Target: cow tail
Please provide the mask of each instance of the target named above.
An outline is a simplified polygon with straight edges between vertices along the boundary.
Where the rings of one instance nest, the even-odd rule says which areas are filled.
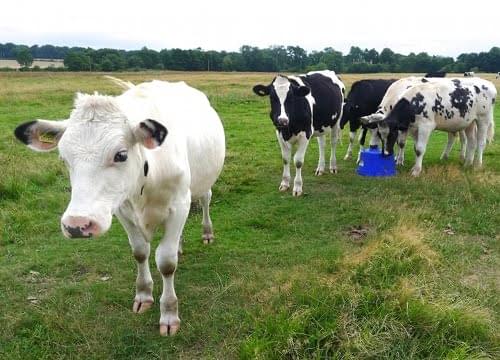
[[[493,141],[494,140],[495,124],[493,116],[492,115],[491,120],[488,126],[487,133],[487,143],[491,144]]]

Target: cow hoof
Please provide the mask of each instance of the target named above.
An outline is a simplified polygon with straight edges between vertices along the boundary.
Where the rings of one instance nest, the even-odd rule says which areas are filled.
[[[142,313],[148,310],[153,305],[153,301],[143,301],[135,300],[133,306],[133,312],[136,313]]]
[[[404,164],[404,162],[398,159],[396,162],[396,165],[399,166],[403,166]]]
[[[345,154],[344,160],[347,160],[345,161],[350,160],[352,159],[352,155],[351,154],[347,154],[346,156]]]
[[[421,169],[419,168],[412,168],[411,173],[412,176],[414,177],[418,177],[420,175],[421,171]]]
[[[335,168],[330,168],[330,173],[333,174],[337,174],[338,172],[339,171]]]
[[[300,190],[301,191],[297,190],[295,190],[293,191],[293,195],[294,197],[298,197],[302,196],[303,192]]]
[[[316,176],[320,176],[324,174],[324,169],[322,169],[318,168],[317,170],[316,168],[315,174]]]
[[[279,189],[280,192],[285,192],[289,189],[289,185],[285,184],[280,184]]]
[[[202,235],[202,237],[203,243],[207,245],[213,243],[214,239],[214,237],[213,233],[206,233]]]
[[[159,329],[161,337],[162,336],[170,336],[175,335],[178,331],[180,327],[180,322],[178,319],[177,321],[173,321],[172,324],[160,324],[160,329]]]
[[[444,161],[448,160],[448,155],[442,155],[440,158],[441,161]]]

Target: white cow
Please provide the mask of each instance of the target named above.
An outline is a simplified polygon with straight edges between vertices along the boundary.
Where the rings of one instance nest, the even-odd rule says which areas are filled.
[[[162,228],[164,234],[155,254],[156,263],[163,279],[163,290],[160,300],[160,335],[173,335],[179,330],[178,303],[174,288],[174,275],[177,265],[181,237],[192,199],[200,199],[203,211],[203,241],[208,244],[213,238],[212,224],[209,215],[211,188],[222,170],[225,153],[225,138],[221,121],[204,94],[182,82],[174,83],[155,81],[135,85],[114,79],[120,85],[128,90],[118,97],[77,94],[73,110],[68,120],[60,121],[37,120],[22,124],[15,131],[16,137],[34,150],[47,151],[57,148],[69,171],[72,190],[71,200],[61,219],[62,232],[67,237],[88,237],[101,235],[109,229],[114,213],[126,230],[138,270],[133,311],[141,314],[153,304],[153,282],[149,268],[150,242],[156,228]]]
[[[468,84],[457,79],[448,79],[440,81],[422,83],[409,88],[404,92],[400,99],[383,120],[378,122],[379,131],[384,145],[384,154],[391,156],[399,131],[405,132],[409,131],[415,140],[416,161],[412,171],[412,176],[418,176],[422,168],[422,161],[430,134],[435,129],[450,132],[465,130],[467,137],[467,147],[465,165],[472,165],[477,144],[478,155],[476,161],[478,166],[482,166],[482,157],[489,130],[493,120],[493,111],[496,94],[496,89],[490,82],[485,81],[482,86]]]

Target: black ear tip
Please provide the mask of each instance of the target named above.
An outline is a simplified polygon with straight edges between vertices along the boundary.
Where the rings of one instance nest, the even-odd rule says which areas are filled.
[[[141,127],[147,129],[153,137],[154,137],[158,144],[158,146],[162,144],[166,137],[168,133],[168,131],[166,127],[162,124],[155,120],[151,119],[147,119],[146,121],[140,124]],[[146,122],[150,124],[145,124]]]
[[[264,96],[268,95],[268,91],[266,86],[260,84],[253,86],[253,92],[258,95],[260,96]]]
[[[19,140],[25,144],[29,144],[30,142],[29,131],[27,131],[30,127],[36,123],[38,121],[34,120],[36,121],[32,121],[26,122],[16,127],[15,131],[14,129],[14,134],[18,140]]]

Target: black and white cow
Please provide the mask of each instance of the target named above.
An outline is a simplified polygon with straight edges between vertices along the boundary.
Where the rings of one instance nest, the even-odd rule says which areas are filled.
[[[500,77],[500,72],[497,72],[496,77],[496,79],[499,79]]]
[[[475,75],[475,73],[471,71],[467,72],[464,72],[463,76],[466,77],[474,77]]]
[[[446,77],[446,72],[440,71],[434,71],[436,72],[431,72],[427,73],[424,77],[429,78],[442,78]]]
[[[296,173],[293,189],[293,196],[299,196],[303,194],[301,170],[304,162],[305,153],[310,139],[313,135],[318,138],[319,150],[319,159],[315,174],[320,176],[325,170],[325,133],[331,132],[331,145],[332,149],[330,161],[330,172],[334,174],[337,170],[335,150],[338,138],[338,121],[342,115],[342,107],[345,91],[345,86],[333,71],[324,71],[310,72],[304,75],[294,76],[277,75],[269,85],[255,85],[252,90],[259,96],[269,96],[271,106],[270,117],[276,129],[276,133],[281,150],[284,166],[282,180],[279,187],[279,191],[287,191],[290,186],[290,166],[292,145],[297,143],[297,149],[294,156],[294,163],[296,167]]]
[[[385,118],[378,123],[380,136],[384,145],[384,155],[392,155],[394,146],[398,136],[398,131],[410,132],[415,141],[416,162],[410,173],[414,176],[418,176],[422,168],[422,161],[430,135],[435,129],[453,133],[464,129],[467,137],[467,149],[465,157],[465,166],[472,165],[476,148],[477,152],[476,164],[481,167],[483,151],[490,133],[493,120],[493,110],[497,92],[493,84],[485,80],[481,86],[475,85],[456,79],[442,79],[442,81],[426,82],[416,85],[408,89]]]
[[[389,86],[397,80],[394,79],[368,79],[357,81],[353,83],[344,103],[342,117],[340,123],[340,128],[343,129],[346,123],[349,122],[350,132],[348,149],[344,159],[347,160],[351,158],[353,145],[357,130],[361,127],[363,128],[359,139],[360,147],[360,151],[364,147],[367,130],[370,129],[372,133],[371,135],[370,146],[376,146],[379,144],[376,125],[370,124],[362,124],[360,118],[373,113],[377,110]]]
[[[209,214],[212,187],[221,172],[225,155],[225,137],[221,121],[204,94],[182,82],[174,83],[155,81],[135,85],[116,79],[112,80],[128,90],[119,96],[111,96],[78,94],[70,117],[63,121],[34,120],[20,125],[15,130],[15,136],[33,150],[48,151],[57,148],[68,169],[71,183],[71,199],[61,219],[61,230],[66,237],[95,237],[103,234],[111,227],[112,215],[116,216],[126,231],[137,265],[136,292],[132,308],[135,313],[142,313],[153,305],[153,283],[149,263],[151,241],[157,229],[164,231],[155,254],[156,265],[162,277],[163,289],[160,299],[160,335],[173,335],[179,330],[178,302],[174,287],[174,276],[177,266],[181,235],[193,200],[200,200],[203,212],[203,241],[208,244],[213,238],[212,224]]]

